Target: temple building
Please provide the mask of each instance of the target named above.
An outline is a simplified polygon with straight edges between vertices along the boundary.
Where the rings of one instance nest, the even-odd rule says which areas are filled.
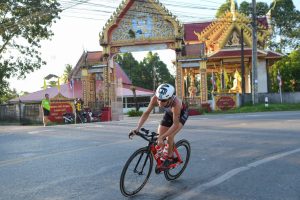
[[[251,19],[243,14],[237,12],[232,1],[231,11],[226,12],[222,17],[210,22],[184,24],[184,34],[185,32],[184,42],[185,48],[178,62],[178,67],[182,70],[183,78],[180,83],[185,85],[182,91],[182,97],[203,103],[213,98],[213,95],[217,95],[234,96],[229,94],[243,93],[250,94],[252,90],[252,34]],[[268,70],[276,60],[280,59],[282,54],[266,50],[266,44],[271,33],[270,20],[270,15],[258,19],[257,46],[257,69],[258,93],[268,93]],[[242,77],[245,81],[244,92],[242,88]],[[242,69],[244,66],[244,72]]]
[[[125,0],[120,5],[105,25],[100,36],[100,44],[103,48],[103,59],[100,64],[103,68],[104,83],[113,87],[107,87],[103,92],[103,97],[109,107],[116,99],[116,91],[114,82],[116,81],[113,63],[114,56],[119,53],[128,52],[160,50],[163,49],[173,49],[176,53],[176,57],[174,63],[176,67],[176,91],[177,95],[189,103],[195,105],[210,104],[214,108],[217,101],[214,96],[223,95],[227,98],[242,93],[250,94],[252,89],[252,31],[250,18],[236,11],[233,0],[231,10],[227,12],[221,17],[209,22],[191,23],[181,24],[158,0],[147,0],[143,1]],[[266,16],[258,19],[257,46],[257,71],[258,93],[264,93],[268,92],[268,68],[283,55],[266,50],[266,44],[271,33],[270,20],[270,16]],[[237,100],[235,98],[233,106],[238,106]],[[244,79],[244,91],[241,83]]]

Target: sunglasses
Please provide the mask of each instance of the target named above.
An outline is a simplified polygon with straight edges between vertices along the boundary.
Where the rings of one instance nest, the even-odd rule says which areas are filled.
[[[167,102],[169,100],[167,99],[158,99],[158,101],[163,102]]]

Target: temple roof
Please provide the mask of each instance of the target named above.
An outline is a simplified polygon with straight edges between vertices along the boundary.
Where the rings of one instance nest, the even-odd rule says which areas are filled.
[[[127,45],[131,46],[133,41],[136,44],[141,44],[145,43],[145,40],[151,39],[152,44],[156,41],[160,43],[162,39],[166,40],[167,39],[173,40],[174,36],[183,38],[182,25],[174,15],[161,3],[157,0],[145,0],[141,1],[131,0],[123,0],[116,10],[104,26],[102,31],[100,35],[100,44],[103,46],[111,45],[112,46],[122,46]],[[160,23],[155,23],[157,21]]]
[[[240,58],[241,56],[241,50],[240,48],[237,48],[233,49],[223,49],[215,52],[211,54],[206,58],[209,60],[215,59],[234,58]],[[190,45],[187,45],[186,48],[186,54],[185,59],[182,60],[188,59],[191,58],[199,58],[200,52],[200,44],[194,44]],[[257,52],[257,56],[259,57],[263,57],[266,59],[278,59],[282,57],[284,55],[276,52],[265,50],[258,50]],[[247,48],[249,49],[244,49],[244,57],[252,57],[252,49],[251,49]]]
[[[233,50],[222,50],[215,53],[209,56],[209,59],[216,58],[230,58],[241,57],[241,51],[240,49],[237,49]],[[252,49],[245,49],[244,52],[244,56],[247,57],[252,57]],[[257,56],[260,57],[267,56],[267,52],[259,51],[257,51]]]
[[[229,40],[232,40],[233,35],[235,34],[235,40],[239,42],[240,34],[242,28],[244,31],[244,42],[247,47],[252,47],[252,38],[251,19],[245,16],[244,14],[236,13],[234,15],[230,12],[226,12],[223,16],[213,21],[206,22],[192,23],[184,24],[184,39],[187,47],[192,44],[197,44],[205,42],[206,46],[210,51],[207,53],[211,53],[219,50],[223,48],[227,45]],[[269,35],[268,24],[266,17],[262,17],[258,19],[258,44],[263,50],[265,45],[266,40]]]
[[[213,22],[211,21],[207,22],[191,23],[187,23],[183,25],[184,27],[184,40],[188,43],[195,42],[199,43],[199,41],[197,35],[196,36],[195,32],[201,32],[208,26]]]
[[[82,56],[81,56],[76,65],[72,70],[69,79],[80,79],[81,77],[81,67],[90,67],[92,66],[101,64],[103,60],[103,55],[102,51],[90,51],[92,52],[86,51],[88,52],[83,52]],[[127,75],[123,70],[118,63],[114,63],[114,65],[116,68],[116,75],[118,78],[122,78],[123,85],[124,84],[129,84],[131,85],[132,83],[128,76]]]

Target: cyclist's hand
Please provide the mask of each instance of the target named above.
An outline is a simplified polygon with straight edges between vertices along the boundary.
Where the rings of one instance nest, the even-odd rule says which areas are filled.
[[[158,137],[157,140],[157,145],[160,146],[164,146],[164,142],[162,138],[160,137]]]
[[[137,130],[131,130],[128,136],[129,136],[129,139],[132,139],[135,134],[136,136]]]

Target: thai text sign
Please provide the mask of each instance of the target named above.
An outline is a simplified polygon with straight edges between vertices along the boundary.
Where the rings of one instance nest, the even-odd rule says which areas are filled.
[[[237,103],[236,96],[229,96],[225,95],[221,95],[219,96],[215,96],[215,110],[223,110],[221,111],[232,109],[237,107]]]
[[[53,122],[62,123],[63,121],[63,114],[67,113],[73,113],[73,108],[71,103],[69,102],[51,102],[50,107],[50,113],[49,120]]]

